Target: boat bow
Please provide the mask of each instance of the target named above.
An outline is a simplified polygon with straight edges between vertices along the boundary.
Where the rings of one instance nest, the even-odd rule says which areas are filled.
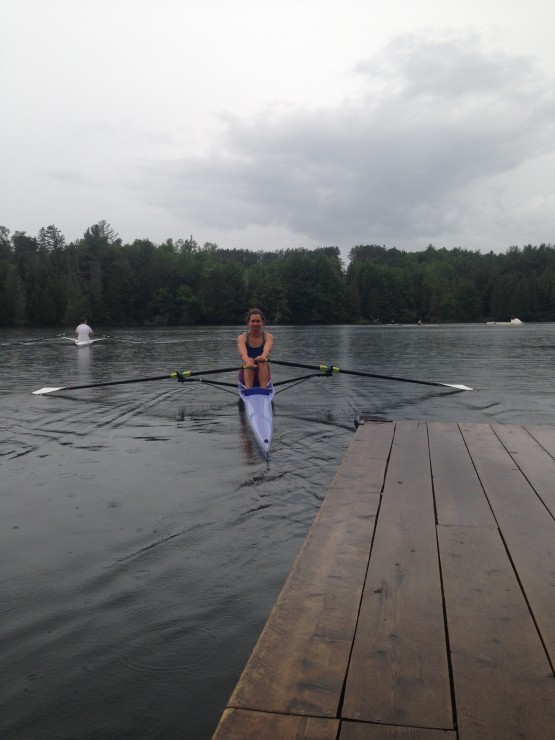
[[[273,418],[272,401],[276,391],[271,383],[265,388],[256,387],[247,388],[240,383],[239,390],[240,397],[243,402],[248,423],[255,439],[266,459],[268,459],[272,440],[273,422]]]

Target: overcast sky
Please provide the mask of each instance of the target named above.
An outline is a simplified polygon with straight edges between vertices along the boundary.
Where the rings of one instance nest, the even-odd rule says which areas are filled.
[[[356,244],[376,244],[414,251],[433,246],[499,252],[513,245],[555,243],[555,4],[546,0],[388,0],[50,0],[2,0],[0,55],[0,225],[35,236],[41,227],[55,224],[70,242],[81,237],[89,226],[106,219],[125,242],[147,237],[156,243],[192,237],[199,243],[216,242],[221,248],[274,249],[339,245],[344,255]]]

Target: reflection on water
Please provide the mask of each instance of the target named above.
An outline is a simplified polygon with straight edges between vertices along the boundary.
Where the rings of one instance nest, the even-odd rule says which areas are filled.
[[[41,341],[41,332],[0,331],[0,511],[3,530],[0,546],[3,575],[0,593],[0,658],[5,678],[0,736],[11,738],[209,738],[351,439],[357,415],[399,419],[555,424],[554,378],[555,325],[527,325],[517,328],[474,326],[401,327],[277,327],[275,357],[401,377],[471,385],[477,390],[462,394],[438,387],[341,375],[308,380],[276,395],[272,455],[268,464],[259,455],[234,394],[202,383],[147,380],[177,370],[235,366],[237,327],[113,332],[117,338],[79,349],[69,342]],[[145,382],[33,397],[31,391],[44,386],[94,383],[141,377]],[[273,366],[274,381],[300,372]]]
[[[90,377],[91,358],[92,348],[91,346],[78,348],[76,353],[78,369],[78,375],[80,379],[80,382],[84,383],[91,382]]]

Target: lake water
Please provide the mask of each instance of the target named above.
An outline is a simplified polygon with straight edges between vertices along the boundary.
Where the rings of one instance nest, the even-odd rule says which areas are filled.
[[[355,417],[555,425],[555,324],[514,327],[461,326],[276,327],[274,358],[396,376],[473,386],[473,392],[343,375],[311,379],[275,395],[274,444],[269,464],[262,460],[253,444],[234,394],[205,385],[164,380],[37,396],[30,392],[44,386],[62,386],[168,374],[176,370],[237,366],[235,343],[240,327],[113,331],[114,338],[80,350],[66,340],[41,341],[49,332],[0,330],[0,564],[0,659],[3,681],[0,715],[0,737],[13,740],[209,739],[274,603],[352,437]],[[303,371],[273,365],[274,381],[301,375]]]

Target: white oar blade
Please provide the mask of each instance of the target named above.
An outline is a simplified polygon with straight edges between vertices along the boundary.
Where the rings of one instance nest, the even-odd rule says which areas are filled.
[[[473,390],[473,388],[460,384],[441,384],[444,386],[456,389],[465,391],[469,391]]]
[[[32,392],[32,394],[37,395],[42,395],[55,392],[57,391],[64,390],[64,387],[44,387],[40,389]]]

